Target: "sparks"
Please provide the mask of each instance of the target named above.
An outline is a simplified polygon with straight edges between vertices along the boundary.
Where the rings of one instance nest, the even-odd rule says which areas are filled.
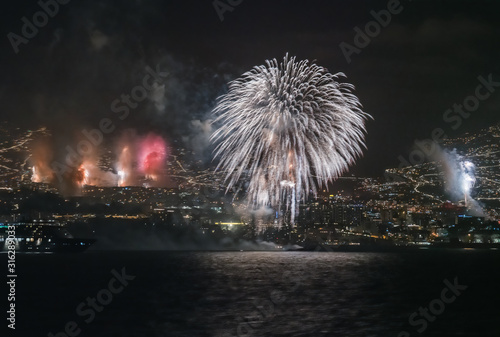
[[[296,203],[306,198],[310,193],[316,196],[318,187],[336,179],[349,168],[362,153],[364,146],[365,120],[372,117],[364,112],[358,99],[351,91],[355,88],[351,84],[337,82],[339,78],[345,77],[343,73],[331,74],[324,68],[305,60],[299,62],[287,55],[280,64],[276,59],[266,61],[266,65],[258,66],[230,83],[228,92],[219,98],[213,113],[217,116],[213,123],[222,125],[213,134],[211,140],[217,143],[215,154],[220,160],[218,167],[226,172],[226,181],[230,190],[242,177],[248,177],[249,183],[247,191],[249,202],[256,207],[264,205],[273,207],[285,204],[291,213],[290,221],[293,225],[295,215],[298,211]]]

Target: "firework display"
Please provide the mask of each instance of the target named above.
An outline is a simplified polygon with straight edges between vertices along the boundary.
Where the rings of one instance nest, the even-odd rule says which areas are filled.
[[[149,134],[146,138],[143,139],[140,146],[139,155],[139,167],[141,171],[145,174],[146,178],[151,180],[156,181],[163,168],[165,159],[167,154],[166,149],[165,141],[159,136],[153,134]]]
[[[221,126],[212,134],[212,141],[216,143],[215,157],[220,158],[219,168],[225,171],[228,189],[233,188],[244,177],[248,179],[247,195],[249,203],[257,207],[264,205],[275,207],[285,204],[290,210],[292,224],[297,210],[296,203],[311,194],[315,195],[319,186],[323,186],[337,178],[349,168],[361,154],[364,147],[365,121],[372,116],[364,112],[357,97],[352,92],[355,86],[338,81],[344,77],[343,73],[331,74],[324,68],[306,60],[300,61],[286,55],[280,63],[276,59],[266,61],[266,65],[257,66],[229,84],[228,92],[219,98],[218,103],[213,112],[217,116],[213,124]]]
[[[109,151],[111,155],[109,169],[99,164],[103,157],[96,155],[82,156],[76,160],[74,166],[65,165],[58,173],[53,168],[53,147],[46,139],[34,141],[31,155],[28,159],[31,165],[31,180],[36,183],[45,183],[58,185],[69,195],[79,195],[84,185],[101,186],[138,186],[146,184],[150,186],[162,185],[168,153],[166,141],[161,136],[151,132],[147,136],[133,136],[126,134],[119,140],[118,145],[113,152]],[[107,149],[95,147],[96,153],[102,153]]]

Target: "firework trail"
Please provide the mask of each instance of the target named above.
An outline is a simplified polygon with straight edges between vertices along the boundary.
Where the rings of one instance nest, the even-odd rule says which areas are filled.
[[[483,217],[488,217],[479,202],[472,197],[473,189],[475,187],[476,179],[476,168],[473,162],[466,160],[462,155],[458,154],[456,148],[452,151],[444,150],[439,150],[435,160],[439,163],[438,166],[444,176],[444,182],[446,195],[450,197],[453,202],[459,203],[463,200],[466,208],[471,215]]]
[[[50,164],[53,159],[54,155],[53,151],[51,147],[52,145],[48,136],[43,138],[35,140],[31,148],[30,162],[32,165],[32,176],[31,180],[36,183],[52,183],[55,179],[53,170],[50,165]]]
[[[132,152],[128,146],[124,146],[121,151],[119,157],[117,166],[118,182],[118,186],[128,186],[132,185],[133,177],[133,156]]]
[[[463,161],[465,162],[461,162],[461,174],[462,186],[461,186],[464,196],[465,204],[467,208],[468,204],[468,200],[472,199],[470,195],[471,193],[471,189],[474,187],[476,179],[475,176],[475,167],[473,163],[469,161]]]
[[[250,178],[247,190],[249,202],[255,207],[266,205],[274,207],[284,204],[289,208],[292,225],[297,212],[296,203],[306,198],[310,193],[316,195],[318,187],[336,179],[360,156],[364,147],[365,120],[372,117],[363,111],[358,98],[352,93],[353,85],[337,82],[339,78],[346,77],[343,73],[331,74],[324,68],[305,60],[300,62],[286,55],[281,63],[276,60],[267,60],[265,65],[255,67],[240,78],[229,83],[228,92],[219,98],[213,113],[217,116],[213,123],[222,125],[212,134],[211,141],[216,142],[215,157],[220,157],[219,168],[227,172],[226,181],[230,190],[243,177]]]
[[[476,182],[476,167],[472,162],[468,161],[462,161],[461,164],[461,170],[462,190],[463,190],[465,206],[471,215],[482,217],[490,218],[487,213],[486,214],[479,202],[474,199],[471,194]]]

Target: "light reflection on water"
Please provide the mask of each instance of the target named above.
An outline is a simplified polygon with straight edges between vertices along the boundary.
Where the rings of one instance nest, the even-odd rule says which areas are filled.
[[[499,336],[490,316],[499,312],[497,304],[500,298],[497,284],[500,280],[497,265],[500,256],[498,252],[446,251],[419,251],[405,254],[370,253],[258,252],[90,252],[79,255],[24,256],[18,261],[19,269],[24,271],[23,281],[18,286],[27,296],[19,300],[20,321],[31,322],[23,328],[38,335],[61,331],[68,320],[76,320],[82,329],[82,336],[118,336],[122,337],[155,336],[346,336],[396,336],[404,329],[417,337],[416,329],[408,324],[409,315],[439,296],[444,280],[456,277],[470,287],[432,323],[422,336]],[[75,312],[75,307],[88,296],[94,296],[108,282],[110,269],[122,267],[137,277],[112,303],[96,316],[96,320],[87,326]],[[37,275],[49,275],[35,283],[28,280]],[[50,310],[45,306],[50,302]]]

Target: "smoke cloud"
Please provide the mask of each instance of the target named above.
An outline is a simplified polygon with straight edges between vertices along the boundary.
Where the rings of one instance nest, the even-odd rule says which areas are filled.
[[[457,203],[463,201],[468,210],[471,215],[484,217],[486,215],[478,201],[474,200],[472,195],[475,182],[475,167],[473,163],[467,160],[454,149],[451,151],[441,148],[436,145],[437,149],[433,158],[437,163],[438,167],[443,174],[445,191],[450,200]]]

